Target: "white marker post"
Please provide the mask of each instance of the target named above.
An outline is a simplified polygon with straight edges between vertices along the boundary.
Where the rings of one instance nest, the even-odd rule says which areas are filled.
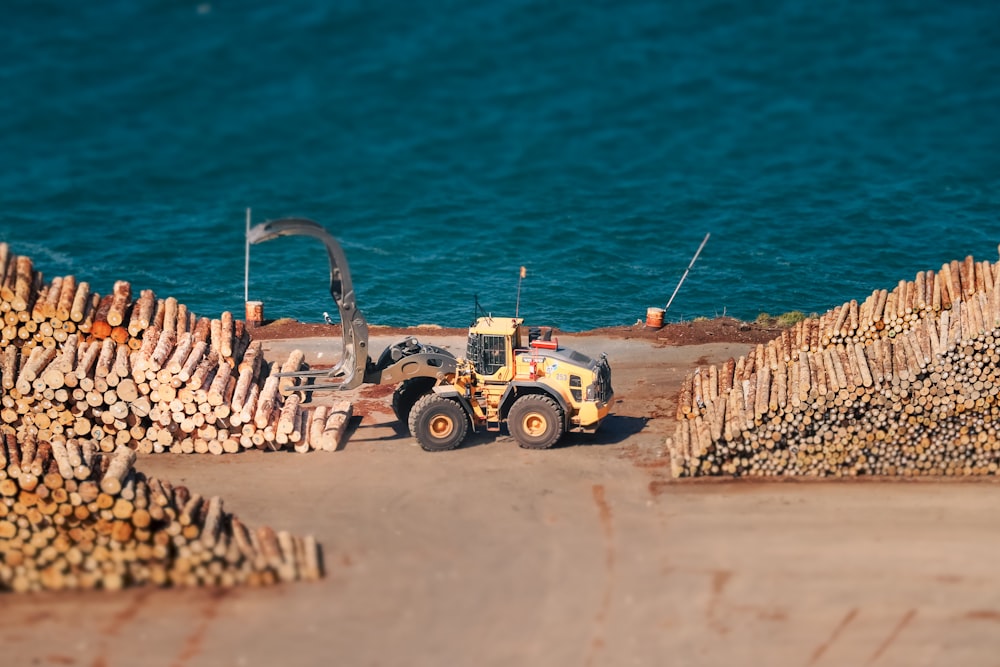
[[[263,322],[263,303],[260,301],[249,301],[249,262],[250,246],[249,235],[251,227],[251,210],[248,206],[246,210],[245,255],[245,288],[244,292],[245,312],[245,321],[248,327],[253,327],[260,326]]]
[[[248,296],[249,262],[250,244],[249,239],[249,235],[251,224],[251,210],[249,206],[246,210],[245,241],[245,290],[244,299],[245,303],[249,301]]]

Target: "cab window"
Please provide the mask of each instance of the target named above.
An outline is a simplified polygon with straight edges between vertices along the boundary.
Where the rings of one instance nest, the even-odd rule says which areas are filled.
[[[469,340],[467,355],[474,365],[477,372],[483,375],[493,375],[507,365],[506,352],[506,341],[503,335],[471,334]]]

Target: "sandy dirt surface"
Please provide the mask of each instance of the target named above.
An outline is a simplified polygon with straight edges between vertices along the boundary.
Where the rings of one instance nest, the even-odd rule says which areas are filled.
[[[987,482],[823,482],[679,481],[671,479],[664,441],[671,433],[673,404],[683,375],[697,366],[744,353],[754,341],[731,340],[680,346],[661,339],[668,333],[631,330],[613,333],[561,334],[562,344],[593,354],[606,351],[612,363],[616,393],[614,413],[595,436],[573,435],[553,451],[522,451],[508,436],[477,435],[458,451],[426,454],[393,420],[385,387],[363,387],[353,393],[358,410],[348,441],[337,453],[250,453],[222,456],[141,456],[139,469],[226,499],[226,508],[247,522],[316,535],[324,548],[326,576],[322,581],[258,589],[212,590],[137,589],[116,593],[5,595],[0,606],[0,665],[421,665],[993,665],[1000,642],[1000,580],[995,563],[1000,549],[1000,486]],[[328,363],[337,354],[338,339],[264,337],[268,359],[299,346],[313,364]],[[420,330],[418,338],[462,353],[464,331]],[[376,353],[404,332],[375,330],[370,347]]]

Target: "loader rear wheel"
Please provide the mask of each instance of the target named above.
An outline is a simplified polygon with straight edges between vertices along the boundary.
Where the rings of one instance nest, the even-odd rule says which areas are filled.
[[[410,413],[408,423],[410,431],[425,451],[445,451],[457,448],[466,437],[469,421],[464,409],[457,401],[434,394],[428,394],[417,400]]]
[[[397,419],[404,427],[409,428],[408,422],[410,413],[416,402],[424,395],[428,394],[436,382],[435,378],[419,377],[406,380],[395,389],[392,399],[392,409]]]
[[[512,406],[507,416],[508,428],[511,434],[522,448],[535,449],[546,449],[554,445],[562,436],[564,432],[563,413],[554,400],[547,396],[539,394],[528,394],[518,399]]]

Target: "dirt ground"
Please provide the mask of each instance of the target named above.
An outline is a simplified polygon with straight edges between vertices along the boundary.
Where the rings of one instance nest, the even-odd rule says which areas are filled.
[[[608,352],[617,397],[613,414],[595,436],[573,435],[552,451],[521,450],[508,436],[478,435],[457,451],[429,455],[394,422],[384,387],[362,387],[353,394],[359,413],[343,446],[337,453],[246,453],[222,457],[153,455],[139,458],[139,469],[226,499],[226,508],[247,522],[316,535],[324,549],[326,576],[321,582],[226,591],[137,589],[116,593],[6,595],[0,605],[0,665],[420,665],[994,665],[1000,642],[1000,577],[994,564],[1000,549],[1000,485],[986,482],[829,482],[677,481],[670,477],[665,445],[680,379],[698,364],[716,363],[745,352],[762,331],[716,322],[699,331],[698,323],[559,335],[562,344],[592,354]],[[299,347],[314,364],[335,358],[340,335],[289,339],[263,333],[270,325],[256,331],[270,360]],[[403,332],[374,328],[370,348],[376,353],[406,332],[461,354],[465,331],[431,329]],[[328,335],[328,325],[296,325]],[[677,344],[677,326],[694,344]]]
[[[568,333],[555,330],[555,335],[570,335],[578,337],[599,337],[630,340],[645,340],[664,345],[691,345],[715,343],[766,343],[780,334],[782,328],[726,318],[702,319],[680,322],[669,322],[659,328],[652,328],[639,321],[635,324],[602,328],[576,333]],[[267,322],[251,331],[255,340],[269,340],[340,336],[340,325],[320,323],[305,323],[290,319],[280,319]],[[463,336],[466,330],[431,326],[415,329],[402,329],[378,326],[371,326],[372,335],[396,336],[415,335],[434,335]]]

